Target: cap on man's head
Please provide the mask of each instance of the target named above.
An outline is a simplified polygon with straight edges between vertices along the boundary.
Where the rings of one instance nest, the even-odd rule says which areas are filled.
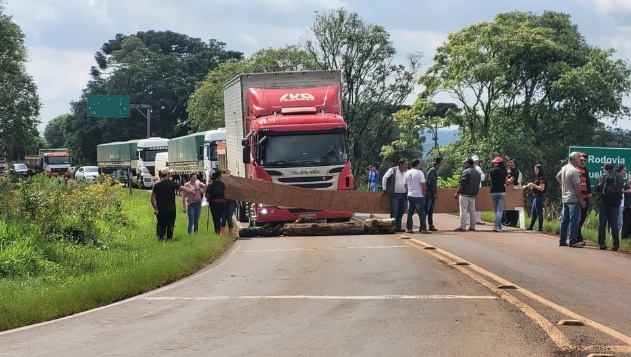
[[[433,160],[434,163],[438,164],[442,163],[442,158],[440,157],[435,157]]]
[[[473,165],[474,163],[474,162],[473,158],[467,158],[462,162],[464,163],[468,163],[469,165]]]
[[[587,158],[587,154],[583,152],[581,152],[580,151],[579,156],[583,158]]]
[[[161,169],[160,172],[163,176],[168,174],[172,172],[172,171],[169,167],[165,167]]]
[[[479,157],[476,155],[474,155],[470,158],[474,161],[479,161]]]
[[[499,156],[495,157],[491,162],[494,163],[499,163],[503,162],[503,158]]]

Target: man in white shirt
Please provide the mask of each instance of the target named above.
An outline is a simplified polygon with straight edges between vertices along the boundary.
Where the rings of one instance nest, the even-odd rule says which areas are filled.
[[[473,159],[474,163],[474,167],[476,171],[480,174],[481,181],[480,182],[480,187],[482,187],[482,183],[485,179],[485,175],[483,171],[480,167],[478,163],[479,162],[479,158],[476,154],[471,157]],[[485,225],[485,221],[484,223],[481,219],[480,211],[479,213],[476,209],[476,214],[477,220],[476,224],[479,225]]]
[[[429,233],[426,226],[424,209],[425,205],[424,198],[426,190],[426,182],[424,174],[420,169],[420,160],[416,159],[411,162],[412,169],[407,171],[405,175],[405,187],[408,191],[407,198],[409,206],[407,216],[407,233],[413,233],[413,219],[415,210],[418,214],[420,222],[420,232],[424,234]]]
[[[398,167],[391,167],[382,178],[382,189],[390,196],[391,202],[391,210],[390,217],[395,219],[395,221],[398,231],[402,232],[402,217],[406,210],[407,194],[407,190],[405,187],[404,177],[408,167],[408,161],[405,159],[400,159],[398,163]]]

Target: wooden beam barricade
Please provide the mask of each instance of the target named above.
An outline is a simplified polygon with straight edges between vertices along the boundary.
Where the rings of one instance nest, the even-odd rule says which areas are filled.
[[[229,199],[246,202],[261,203],[270,205],[319,210],[331,210],[359,213],[390,214],[390,196],[382,192],[358,191],[317,190],[301,188],[283,184],[278,184],[262,181],[247,179],[235,176],[222,176],[222,180],[226,186],[225,196]],[[459,213],[460,209],[459,200],[455,198],[456,188],[439,189],[434,212],[439,213]],[[520,212],[520,226],[525,227],[523,186],[507,186],[506,193],[505,210],[516,210]],[[476,211],[494,211],[493,205],[490,194],[490,187],[481,187],[476,198]]]

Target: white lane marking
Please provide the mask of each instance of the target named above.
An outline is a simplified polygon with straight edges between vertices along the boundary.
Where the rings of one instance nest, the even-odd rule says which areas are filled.
[[[250,253],[255,252],[275,252],[296,251],[319,250],[347,249],[378,249],[401,248],[409,248],[409,245],[396,245],[394,246],[352,246],[330,247],[325,247],[303,248],[295,248],[277,249],[255,250],[243,250],[240,252],[246,252]]]
[[[343,296],[321,295],[277,295],[247,296],[215,296],[193,297],[156,297],[154,296],[142,298],[145,300],[161,300],[165,301],[186,300],[219,300],[242,299],[300,299],[323,300],[378,300],[401,299],[490,299],[498,299],[498,296],[479,296],[457,295],[386,295],[364,296]]]

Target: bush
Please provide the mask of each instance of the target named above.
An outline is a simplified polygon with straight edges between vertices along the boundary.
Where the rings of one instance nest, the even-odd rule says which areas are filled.
[[[186,214],[177,214],[174,239],[170,241],[158,241],[155,234],[156,219],[152,212],[148,191],[138,190],[130,194],[113,181],[103,177],[95,184],[82,184],[71,181],[60,181],[44,177],[36,177],[21,183],[12,183],[0,179],[0,196],[5,200],[0,208],[0,321],[0,331],[57,318],[118,301],[159,287],[199,270],[220,255],[232,238],[226,235],[214,236],[212,226],[205,232],[190,236],[186,234]],[[208,219],[208,209],[204,209],[201,216],[201,223]],[[176,200],[176,205],[181,208],[181,200]]]
[[[5,203],[0,210],[0,277],[20,278],[37,276],[43,269],[56,262],[48,260],[46,244],[51,242],[66,241],[76,245],[102,246],[102,238],[107,232],[129,224],[128,219],[121,211],[121,197],[123,190],[117,185],[112,185],[113,181],[103,178],[96,184],[79,183],[75,181],[51,179],[43,175],[39,175],[16,183],[4,178],[0,179],[0,197]]]

